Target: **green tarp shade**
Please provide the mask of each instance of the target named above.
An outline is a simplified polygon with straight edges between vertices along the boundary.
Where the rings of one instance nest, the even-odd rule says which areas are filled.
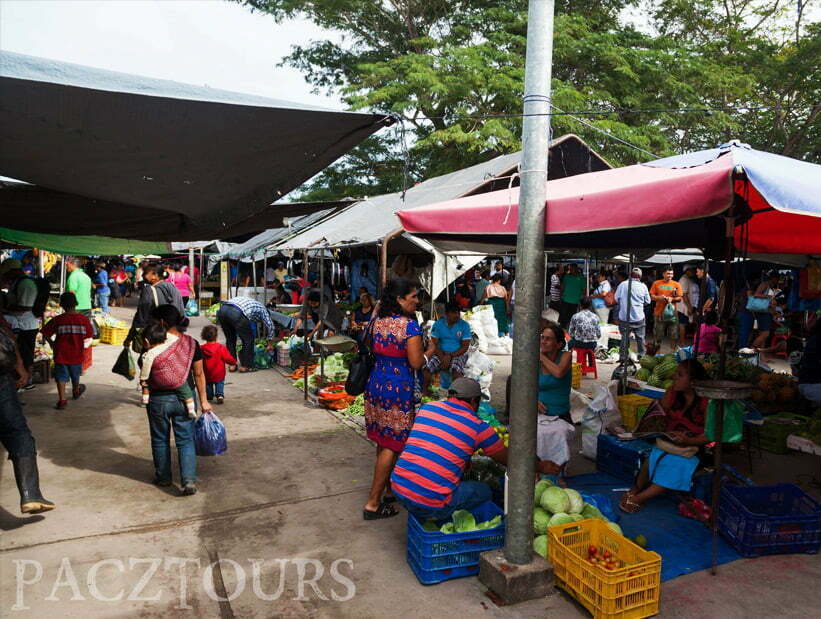
[[[28,247],[36,248],[67,255],[91,255],[98,256],[152,254],[165,254],[170,252],[170,243],[130,240],[110,237],[96,236],[68,236],[18,231],[0,227],[0,240]]]

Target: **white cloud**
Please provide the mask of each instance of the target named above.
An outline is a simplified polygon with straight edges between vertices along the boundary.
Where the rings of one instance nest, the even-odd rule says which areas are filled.
[[[313,94],[299,71],[275,65],[290,51],[291,45],[335,36],[306,21],[294,21],[278,25],[269,15],[254,13],[240,5],[219,0],[1,0],[0,5],[0,49],[111,70],[247,93],[338,109],[343,107],[339,98]]]

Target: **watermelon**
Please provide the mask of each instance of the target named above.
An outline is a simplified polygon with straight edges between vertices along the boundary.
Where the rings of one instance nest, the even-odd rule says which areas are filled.
[[[641,368],[636,374],[637,380],[646,382],[650,378],[651,374],[650,370],[646,368]]]
[[[658,363],[657,359],[653,356],[645,355],[640,359],[640,363],[641,367],[648,370],[652,370]]]

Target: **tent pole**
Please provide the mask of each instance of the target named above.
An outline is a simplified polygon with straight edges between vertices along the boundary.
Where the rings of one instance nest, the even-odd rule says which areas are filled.
[[[325,281],[324,264],[325,253],[324,249],[320,249],[320,256],[319,265],[320,271],[319,278],[320,300],[320,305],[318,313],[318,318],[321,322],[325,303],[324,285]],[[320,351],[320,379],[321,385],[323,388],[325,383],[324,366],[324,350],[321,346]],[[324,335],[320,332],[319,332],[320,339]]]
[[[65,291],[66,281],[66,271],[67,273],[66,265],[66,261],[68,257],[65,255],[61,255],[61,263],[60,286],[60,292],[61,296]]]
[[[705,300],[706,286],[708,268],[707,249],[701,249],[704,257],[704,268],[705,276],[699,285],[699,300],[696,308],[693,308],[694,327],[693,348],[693,354],[697,359],[697,353],[700,334],[700,327],[704,318],[703,313],[703,309]]]
[[[540,341],[534,336],[538,330],[544,294],[544,255],[546,228],[546,189],[550,132],[550,107],[554,0],[530,0],[528,11],[527,46],[523,103],[523,149],[521,163],[516,256],[518,268],[513,322],[516,326],[513,340],[510,449],[508,453],[509,501],[504,557],[508,562],[519,565],[530,564],[533,560],[533,500],[534,466],[536,459],[536,419]]]
[[[202,295],[202,282],[205,274],[204,267],[204,248],[200,247],[199,273],[199,277],[197,278],[198,296],[198,303],[201,303]]]
[[[37,251],[38,257],[38,276],[41,278],[45,277],[44,250],[35,248],[34,252]]]
[[[585,258],[584,266],[585,272],[585,291],[584,296],[588,296],[590,291],[589,287],[590,279],[590,265],[589,254]]]
[[[263,305],[267,305],[267,248],[263,252]]]
[[[254,296],[256,297],[258,293],[257,289],[258,285],[256,265],[256,260],[254,256],[252,256],[252,272],[253,284]]]

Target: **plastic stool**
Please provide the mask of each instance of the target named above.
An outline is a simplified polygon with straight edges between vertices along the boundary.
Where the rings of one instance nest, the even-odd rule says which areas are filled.
[[[788,336],[785,334],[773,334],[770,343],[770,347],[774,347],[780,342],[785,342],[788,340]],[[776,352],[768,353],[772,357],[781,357],[786,360],[788,357],[786,350],[781,352]]]
[[[589,348],[574,348],[573,350],[576,356],[576,362],[581,364],[581,372],[583,378],[586,375],[591,372],[594,378],[598,378],[597,373],[597,369],[595,353],[595,349]]]

